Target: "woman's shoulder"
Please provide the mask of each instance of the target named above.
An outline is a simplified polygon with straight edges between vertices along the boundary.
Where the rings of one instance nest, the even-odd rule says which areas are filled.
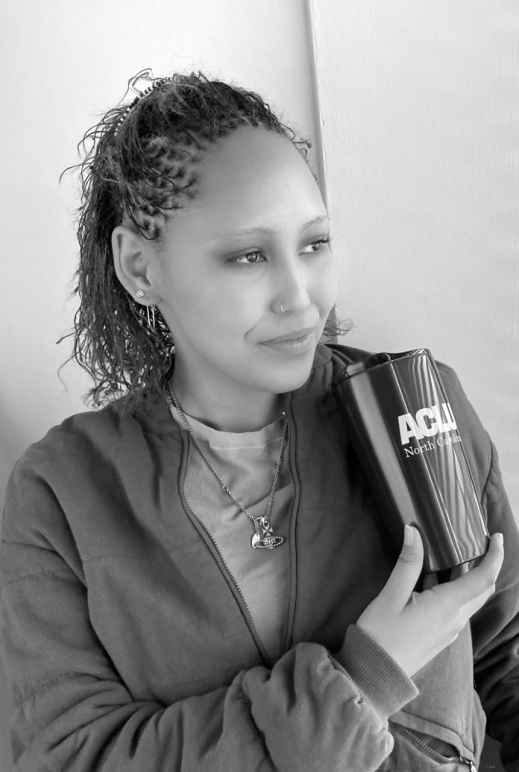
[[[167,402],[156,397],[145,399],[129,410],[125,408],[125,396],[96,409],[91,409],[73,414],[49,428],[45,435],[28,446],[17,460],[13,470],[31,470],[43,474],[59,471],[62,476],[69,465],[77,467],[78,463],[94,463],[103,459],[112,459],[118,455],[123,446],[126,453],[131,453],[132,449],[146,441],[147,436],[151,433],[160,433],[166,431],[174,431],[175,423],[168,419]]]
[[[71,415],[49,429],[43,437],[27,447],[12,468],[6,486],[2,534],[4,539],[23,541],[36,530],[46,533],[53,533],[67,528],[65,521],[76,508],[77,502],[84,501],[87,507],[100,490],[102,497],[123,498],[130,481],[135,480],[145,464],[158,459],[167,447],[169,463],[173,462],[177,446],[181,446],[172,420],[167,421],[169,407],[154,398],[152,402],[142,402],[130,411],[124,410],[124,406],[114,401],[98,409],[88,410]],[[165,444],[160,434],[162,425],[171,433],[171,442]]]
[[[116,439],[118,434],[131,417],[122,418],[115,404],[111,403],[101,408],[82,411],[68,416],[58,423],[50,427],[43,436],[30,444],[21,455],[17,462],[17,466],[36,465],[59,456],[62,457],[67,454],[73,453],[83,446],[93,448],[112,442]]]

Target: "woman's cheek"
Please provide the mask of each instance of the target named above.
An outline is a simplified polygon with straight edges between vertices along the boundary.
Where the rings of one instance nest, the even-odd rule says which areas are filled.
[[[318,289],[320,304],[327,316],[336,301],[338,296],[339,282],[338,265],[332,254],[328,259],[324,265],[319,266],[318,271]]]

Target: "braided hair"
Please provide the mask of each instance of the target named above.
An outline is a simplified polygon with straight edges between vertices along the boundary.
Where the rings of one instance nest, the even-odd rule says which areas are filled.
[[[77,281],[72,293],[79,296],[80,304],[74,316],[74,330],[57,341],[73,336],[73,352],[64,364],[73,359],[93,377],[94,385],[85,396],[94,408],[117,398],[117,409],[127,412],[146,396],[163,392],[172,368],[175,346],[168,326],[157,307],[154,329],[147,324],[146,308],[135,301],[118,280],[114,268],[111,243],[112,230],[128,216],[144,238],[161,240],[157,219],[167,211],[185,207],[198,193],[196,165],[206,148],[242,125],[261,126],[288,137],[307,163],[311,140],[298,138],[293,130],[281,122],[257,93],[217,80],[210,80],[200,71],[165,78],[147,77],[151,85],[127,106],[118,106],[107,111],[98,123],[88,129],[76,147],[83,161],[65,169],[60,176],[72,169],[79,169],[81,189],[77,235],[79,246],[79,265],[75,274]],[[349,331],[328,320],[324,335],[331,338]],[[150,70],[144,70],[129,80],[128,88]]]

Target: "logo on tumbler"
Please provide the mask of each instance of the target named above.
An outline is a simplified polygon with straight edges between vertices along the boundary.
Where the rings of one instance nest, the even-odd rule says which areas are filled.
[[[440,405],[434,405],[422,408],[417,411],[415,417],[410,413],[403,414],[398,416],[401,444],[404,445],[408,444],[413,437],[418,440],[444,433],[457,429],[456,423],[449,402],[444,402]]]

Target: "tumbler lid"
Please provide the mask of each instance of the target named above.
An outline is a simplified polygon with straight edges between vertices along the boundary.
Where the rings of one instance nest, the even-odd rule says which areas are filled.
[[[394,353],[382,352],[371,354],[364,360],[347,365],[344,374],[347,379],[348,378],[392,361],[422,354],[426,354],[430,355],[429,349],[423,348],[418,348],[409,351]]]

